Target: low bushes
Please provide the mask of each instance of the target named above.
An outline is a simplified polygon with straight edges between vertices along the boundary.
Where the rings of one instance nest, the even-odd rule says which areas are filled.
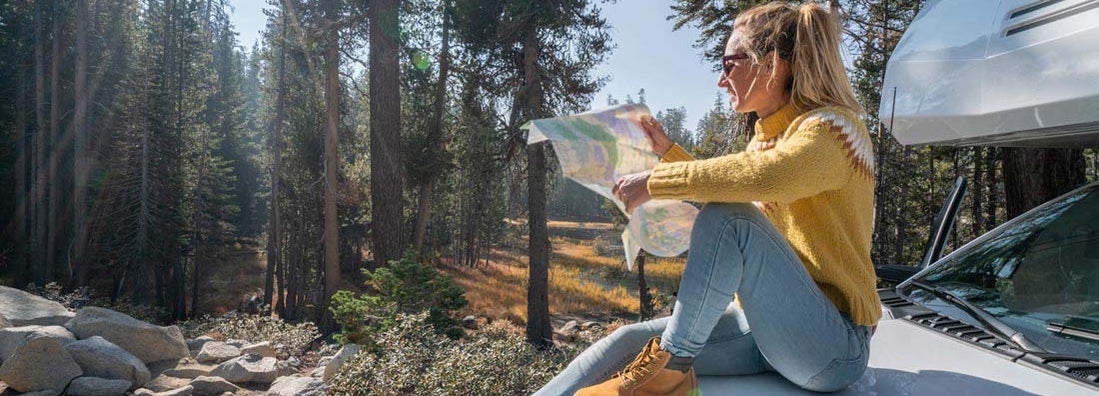
[[[520,329],[505,321],[496,321],[460,340],[453,340],[439,334],[430,324],[427,314],[399,315],[394,320],[395,325],[377,334],[373,351],[360,354],[345,365],[330,383],[335,395],[529,395],[545,384],[594,339],[601,335],[585,335],[577,345],[546,351],[539,351],[526,342]]]

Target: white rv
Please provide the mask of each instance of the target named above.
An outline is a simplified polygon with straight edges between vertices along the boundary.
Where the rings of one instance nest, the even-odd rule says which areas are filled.
[[[877,271],[880,278],[900,282],[897,287],[880,290],[884,316],[872,340],[868,371],[841,395],[1099,395],[1099,183],[1085,186],[1023,214],[938,260],[934,242],[945,236],[965,186],[961,183],[940,214],[939,236],[930,243],[924,268],[890,266]],[[987,145],[1053,147],[1099,147],[1099,0],[928,0],[901,40],[887,65],[879,116],[901,143],[908,145]],[[808,394],[773,373],[742,377],[701,377],[703,395],[761,395]]]

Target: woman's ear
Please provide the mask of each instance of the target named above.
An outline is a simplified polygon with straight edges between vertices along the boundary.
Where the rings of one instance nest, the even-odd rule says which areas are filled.
[[[769,81],[776,81],[783,82],[789,79],[791,71],[789,60],[783,59],[774,51],[770,51],[763,59],[763,65],[769,77]]]

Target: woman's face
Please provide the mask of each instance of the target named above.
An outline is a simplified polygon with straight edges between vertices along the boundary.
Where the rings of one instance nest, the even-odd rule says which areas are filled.
[[[743,113],[764,110],[775,110],[782,106],[787,100],[784,84],[788,77],[789,73],[784,60],[777,60],[773,53],[769,53],[763,56],[759,63],[754,62],[746,53],[742,37],[738,29],[730,37],[727,43],[723,63],[723,73],[718,82],[718,86],[726,89],[732,108],[739,113]]]

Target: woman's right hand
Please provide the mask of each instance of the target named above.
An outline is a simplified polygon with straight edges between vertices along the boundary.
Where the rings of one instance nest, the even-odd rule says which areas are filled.
[[[652,115],[642,115],[639,119],[640,124],[650,140],[652,144],[652,149],[655,154],[662,157],[674,144],[668,137],[662,125]]]

